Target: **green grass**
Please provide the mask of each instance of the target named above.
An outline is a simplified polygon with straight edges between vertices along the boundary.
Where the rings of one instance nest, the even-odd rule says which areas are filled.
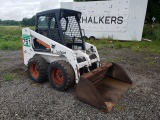
[[[106,39],[102,38],[101,40],[89,41],[87,41],[96,46],[97,46],[97,48],[102,49],[107,47],[111,47],[117,49],[125,48],[129,48],[135,51],[155,52],[156,52],[160,53],[160,24],[155,24],[153,25],[145,25],[144,27],[143,34],[143,38],[150,39],[152,40],[152,42],[140,41],[142,42],[134,41],[130,42],[126,42],[114,41],[113,43],[109,42],[109,41],[113,39],[111,38]],[[16,50],[21,48],[21,43],[20,39],[21,35],[22,27],[18,26],[0,26],[0,50]],[[34,27],[29,27],[32,29],[34,29]]]
[[[144,25],[143,36],[143,38],[152,40],[152,42],[142,41],[128,41],[124,42],[120,41],[113,41],[112,43],[109,41],[113,39],[111,38],[105,39],[103,38],[99,40],[91,41],[87,41],[90,42],[92,44],[94,44],[97,48],[102,49],[102,48],[111,47],[116,49],[127,48],[134,50],[132,51],[136,51],[153,52],[160,53],[160,24],[154,24],[152,25]]]
[[[144,58],[146,62],[146,65],[149,67],[154,67],[156,65],[156,61],[155,58],[151,57],[148,57]]]
[[[16,50],[21,48],[21,44],[20,40],[18,41],[8,41],[4,42],[6,41],[0,42],[0,49],[3,50]]]
[[[2,78],[6,81],[11,81],[16,78],[16,75],[12,73],[4,73],[2,76]]]
[[[137,51],[152,52],[158,52],[159,54],[160,50],[160,41],[156,41],[148,42],[144,41],[138,42],[135,41],[131,42],[120,42],[116,41],[115,43],[114,41],[114,48],[118,49],[121,48],[129,48],[133,50],[133,51]]]
[[[21,43],[20,39],[22,32],[22,27],[20,26],[0,26],[0,50],[16,50],[21,48]],[[32,26],[31,29],[34,29]]]
[[[0,26],[0,49],[3,50],[16,50],[21,48],[21,44],[20,40],[21,32],[22,28],[18,26]]]
[[[111,47],[116,49],[127,48],[132,49],[134,51],[140,51],[149,52],[153,52],[160,53],[160,41],[156,40],[156,41],[149,42],[145,41],[138,41],[126,42],[118,41],[114,41],[111,43],[107,41],[109,40],[104,39],[103,40],[87,41],[88,42],[89,42],[94,45],[99,49],[105,48],[107,47]]]

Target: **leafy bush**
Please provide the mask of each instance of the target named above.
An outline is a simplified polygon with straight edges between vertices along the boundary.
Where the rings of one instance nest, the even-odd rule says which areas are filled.
[[[158,24],[146,25],[148,24],[144,25],[143,33],[142,37],[145,38],[155,41],[160,41],[160,24]]]

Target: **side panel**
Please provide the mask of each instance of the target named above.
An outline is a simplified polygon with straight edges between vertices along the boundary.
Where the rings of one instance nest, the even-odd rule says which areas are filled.
[[[25,29],[22,29],[22,45],[23,49],[22,47],[22,52],[24,59],[23,57],[24,61],[24,64],[27,65],[30,58],[32,58],[35,54],[35,53],[32,47],[32,43],[30,31]]]

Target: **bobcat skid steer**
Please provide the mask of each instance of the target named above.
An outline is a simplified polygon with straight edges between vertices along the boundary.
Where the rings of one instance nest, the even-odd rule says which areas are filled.
[[[118,100],[130,86],[131,86],[132,82],[124,70],[118,64],[114,63],[106,63],[103,67],[100,63],[99,55],[95,46],[84,41],[82,35],[80,24],[81,12],[65,9],[55,9],[42,12],[36,14],[36,26],[34,31],[28,28],[22,28],[22,42],[23,44],[22,51],[24,63],[28,68],[29,78],[37,82],[42,82],[48,79],[54,88],[61,91],[65,91],[75,83],[76,83],[75,96],[80,100],[96,107],[104,111],[109,111],[118,101]]]

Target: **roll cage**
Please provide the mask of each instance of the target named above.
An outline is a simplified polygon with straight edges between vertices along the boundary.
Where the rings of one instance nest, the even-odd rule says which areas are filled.
[[[57,42],[68,47],[68,48],[73,49],[84,50],[84,42],[82,36],[81,27],[80,29],[80,24],[81,12],[76,11],[72,10],[64,9],[56,9],[52,10],[49,10],[37,13],[36,16],[36,26],[35,31]]]

